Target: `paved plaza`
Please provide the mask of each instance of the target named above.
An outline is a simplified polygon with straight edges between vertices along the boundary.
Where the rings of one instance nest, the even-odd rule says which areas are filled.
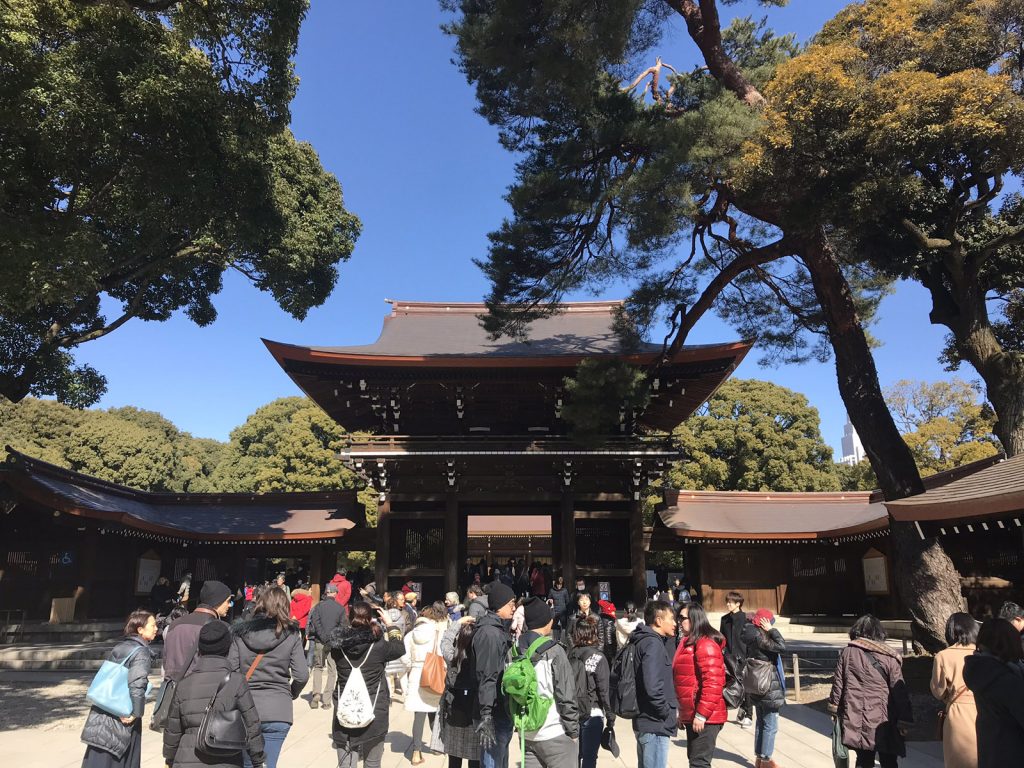
[[[78,740],[84,717],[84,692],[91,675],[76,673],[1,671],[0,676],[0,762],[5,766],[20,768],[74,768],[80,764],[84,748]],[[782,768],[831,768],[830,723],[826,715],[804,706],[791,705],[783,709],[775,758]],[[332,768],[337,762],[330,738],[331,711],[308,709],[306,693],[295,703],[295,723],[285,744],[279,768]],[[730,722],[721,732],[715,757],[715,765],[752,767],[753,735]],[[383,768],[407,768],[412,718],[397,701],[391,708],[391,732],[388,739]],[[616,730],[622,754],[618,760],[602,750],[598,763],[601,768],[636,768],[635,744],[628,721],[620,721]],[[942,768],[941,745],[931,742],[911,744],[903,768]],[[143,742],[144,768],[163,767],[159,737],[146,729]],[[685,767],[685,739],[678,738],[670,754],[669,765],[673,768]],[[442,768],[448,764],[443,756],[428,756],[423,768]],[[510,762],[519,760],[518,744],[514,742]]]

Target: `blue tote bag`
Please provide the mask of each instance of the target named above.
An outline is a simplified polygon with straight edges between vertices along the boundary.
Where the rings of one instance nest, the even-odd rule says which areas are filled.
[[[128,664],[131,659],[143,646],[139,646],[120,662],[105,660],[96,674],[86,694],[87,701],[92,705],[110,714],[120,717],[127,717],[132,714],[133,708],[128,681]]]

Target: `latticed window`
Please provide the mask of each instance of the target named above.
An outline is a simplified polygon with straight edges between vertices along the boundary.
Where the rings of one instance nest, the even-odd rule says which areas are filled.
[[[7,567],[11,571],[11,575],[19,574],[29,576],[36,576],[38,567],[37,554],[32,551],[12,551],[7,553]]]
[[[591,520],[581,519],[576,521],[576,557],[578,565],[588,567],[602,567],[610,569],[630,569],[629,524],[627,520]]]
[[[444,568],[443,521],[412,521],[394,520],[391,525],[390,560],[392,568],[408,568],[412,567],[435,568]]]

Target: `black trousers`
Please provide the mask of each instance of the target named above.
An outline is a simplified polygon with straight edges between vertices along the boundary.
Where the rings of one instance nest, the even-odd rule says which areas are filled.
[[[719,724],[714,725],[706,724],[700,733],[696,733],[690,724],[686,726],[687,742],[687,755],[689,768],[710,768],[714,754],[718,736],[723,726]]]
[[[857,749],[856,751],[856,764],[857,768],[872,768],[874,765],[876,752],[873,750],[863,750]],[[898,758],[896,754],[882,753],[878,753],[878,760],[880,768],[898,768]]]

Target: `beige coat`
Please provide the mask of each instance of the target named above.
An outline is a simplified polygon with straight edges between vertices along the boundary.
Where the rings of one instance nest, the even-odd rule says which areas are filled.
[[[974,695],[965,685],[963,678],[964,661],[976,650],[974,645],[963,646],[955,645],[939,652],[935,657],[932,677],[930,685],[932,694],[946,705],[947,717],[943,733],[943,751],[945,768],[978,768],[978,754],[976,728],[975,724],[977,712]],[[960,691],[964,692],[950,704]]]

